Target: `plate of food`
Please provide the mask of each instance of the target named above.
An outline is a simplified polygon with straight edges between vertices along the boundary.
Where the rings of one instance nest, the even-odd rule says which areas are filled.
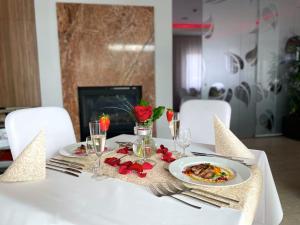
[[[86,143],[84,142],[78,142],[80,143],[75,143],[64,147],[59,150],[59,154],[60,154],[67,157],[85,157],[87,156],[86,147]]]
[[[251,176],[251,170],[246,166],[238,162],[223,158],[211,157],[200,156],[196,157],[187,157],[181,158],[173,162],[169,166],[169,170],[172,175],[178,179],[185,182],[196,185],[215,186],[230,186],[240,184],[248,180]]]
[[[59,154],[60,154],[67,157],[72,157],[77,158],[86,157],[88,155],[87,152],[86,146],[86,142],[78,142],[80,143],[75,143],[64,147],[59,150]],[[105,147],[105,152],[111,150],[111,148],[107,147]]]

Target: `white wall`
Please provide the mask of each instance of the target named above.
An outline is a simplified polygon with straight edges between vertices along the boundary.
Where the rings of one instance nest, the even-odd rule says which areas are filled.
[[[61,75],[57,26],[56,7],[57,2],[83,3],[94,4],[130,5],[143,6],[153,6],[155,11],[155,43],[156,47],[155,54],[155,78],[156,104],[168,107],[172,107],[172,25],[172,1],[170,0],[35,0],[35,8],[36,26],[39,64],[40,78],[42,106],[63,106]],[[160,137],[169,137],[169,131],[167,125],[166,119],[162,117],[157,124],[157,135]]]

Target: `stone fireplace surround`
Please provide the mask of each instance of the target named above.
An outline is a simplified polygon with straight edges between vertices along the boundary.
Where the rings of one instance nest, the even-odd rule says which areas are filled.
[[[61,75],[64,107],[69,111],[75,131],[77,139],[79,140],[80,132],[78,94],[78,87],[83,87],[141,85],[143,92],[143,97],[155,106],[155,96],[154,55],[154,7],[103,5],[87,4],[57,3],[57,12],[58,30],[60,51]]]
[[[63,100],[61,76],[59,43],[58,36],[57,12],[56,3],[76,3],[108,5],[145,6],[152,6],[154,9],[154,16],[155,56],[155,96],[156,104],[168,107],[172,106],[172,18],[172,0],[97,0],[34,0],[34,5],[36,21],[37,42],[38,48],[39,71],[41,88],[41,94],[42,106],[56,106],[63,107]],[[161,119],[156,122],[157,128],[157,137],[170,137],[168,126],[165,120]]]

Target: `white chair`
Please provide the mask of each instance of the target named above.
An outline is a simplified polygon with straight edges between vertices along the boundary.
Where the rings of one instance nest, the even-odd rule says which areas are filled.
[[[228,129],[230,125],[231,111],[231,107],[227,102],[218,100],[188,100],[181,105],[180,110],[180,127],[190,128],[192,139],[193,143],[194,142],[206,144],[215,144],[214,128],[213,123],[213,119],[214,115],[218,116]]]
[[[5,122],[5,126],[12,155],[14,160],[22,151],[33,139],[41,130],[45,130],[46,142],[46,157],[49,158],[53,156],[60,148],[65,146],[76,142],[73,126],[69,114],[65,109],[57,107],[40,107],[36,108],[23,109],[12,112],[6,117]]]

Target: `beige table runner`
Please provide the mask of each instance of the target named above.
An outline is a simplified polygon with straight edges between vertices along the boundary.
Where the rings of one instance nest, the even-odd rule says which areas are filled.
[[[239,203],[230,202],[230,206],[223,205],[223,206],[245,211],[245,216],[249,218],[245,221],[252,221],[255,214],[256,207],[258,203],[259,198],[262,186],[262,176],[260,170],[255,166],[251,168],[252,175],[250,179],[244,183],[238,185],[227,187],[220,187],[192,186],[198,188],[229,197],[239,200]],[[155,154],[150,158],[156,162],[156,164],[152,170],[146,170],[147,176],[143,178],[138,177],[133,171],[131,174],[123,175],[118,173],[118,167],[113,167],[105,163],[104,162],[105,158],[110,157],[115,157],[119,158],[125,154],[116,153],[116,151],[111,151],[113,152],[106,153],[102,156],[101,165],[101,172],[107,176],[119,179],[124,181],[133,183],[144,186],[148,186],[150,184],[170,182],[173,183],[180,182],[175,178],[164,168],[168,164],[160,159],[161,154]],[[81,158],[68,158],[61,156],[57,156],[58,158],[62,158],[76,162],[82,163],[86,165],[85,170],[87,172],[92,172],[92,169],[95,164],[96,156],[92,155],[87,157]],[[121,159],[121,163],[129,160],[133,161],[139,158],[133,155],[127,155]]]

